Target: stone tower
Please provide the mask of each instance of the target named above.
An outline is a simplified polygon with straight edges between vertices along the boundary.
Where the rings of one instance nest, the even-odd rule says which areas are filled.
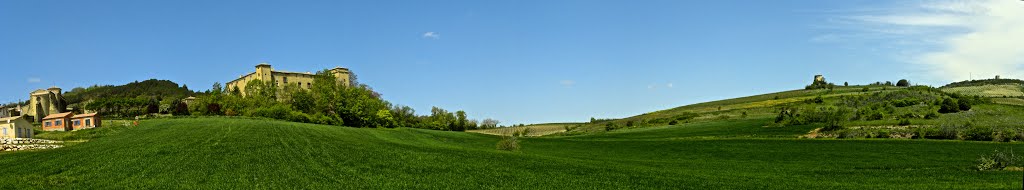
[[[270,65],[266,63],[261,63],[257,65],[256,66],[255,78],[264,82],[271,82],[273,79],[271,73],[272,75],[272,70],[271,65]]]

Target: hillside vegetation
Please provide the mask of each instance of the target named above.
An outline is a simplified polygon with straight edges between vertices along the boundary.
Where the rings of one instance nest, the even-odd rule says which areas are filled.
[[[1019,144],[997,144],[984,142],[952,141],[809,140],[792,138],[816,126],[811,125],[782,128],[766,128],[758,126],[764,119],[700,122],[681,125],[619,130],[598,134],[569,137],[525,138],[521,150],[513,152],[494,150],[498,138],[490,135],[404,128],[392,129],[353,128],[262,120],[219,118],[145,120],[140,127],[113,127],[116,134],[98,136],[83,143],[58,149],[27,152],[0,153],[0,189],[157,189],[180,188],[231,189],[331,188],[362,189],[373,188],[396,189],[479,189],[502,188],[525,189],[650,189],[673,188],[712,189],[887,189],[1013,189],[1021,187],[1020,172],[1006,171],[979,172],[971,169],[977,156],[996,149],[1024,151]]]

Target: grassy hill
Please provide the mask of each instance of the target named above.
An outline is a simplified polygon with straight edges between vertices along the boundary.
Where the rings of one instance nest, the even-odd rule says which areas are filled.
[[[473,189],[496,188],[534,189],[649,189],[653,188],[804,189],[1018,189],[1021,185],[1020,172],[1006,171],[977,172],[970,169],[979,154],[1010,148],[1018,152],[1024,151],[1020,143],[919,140],[830,140],[793,138],[817,126],[760,127],[767,119],[736,119],[724,121],[694,122],[680,125],[619,130],[580,136],[524,138],[519,151],[510,152],[494,150],[499,137],[481,134],[410,129],[365,129],[261,120],[222,118],[148,120],[137,127],[110,126],[102,131],[82,131],[48,134],[54,137],[86,136],[86,142],[54,150],[0,153],[0,189],[84,189],[89,188],[142,189],[191,188],[224,189],[344,188],[349,189],[383,188],[392,189]]]

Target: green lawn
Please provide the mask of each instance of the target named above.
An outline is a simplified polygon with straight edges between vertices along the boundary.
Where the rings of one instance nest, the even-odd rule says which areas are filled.
[[[1022,172],[1003,171],[981,172],[969,170],[973,162],[980,154],[1007,148],[1024,153],[1021,143],[1002,143],[922,140],[810,140],[791,137],[806,132],[815,126],[765,128],[760,126],[765,120],[747,120],[693,123],[678,126],[625,129],[583,136],[526,138],[519,152],[507,152],[494,150],[498,137],[480,134],[409,129],[364,129],[260,120],[217,118],[169,119],[145,121],[140,127],[111,127],[109,135],[94,135],[86,142],[54,150],[7,153],[0,153],[0,189],[90,189],[95,188],[132,189],[199,188],[210,189],[325,189],[329,188],[360,189],[490,189],[494,188],[539,189],[816,189],[1020,189]]]

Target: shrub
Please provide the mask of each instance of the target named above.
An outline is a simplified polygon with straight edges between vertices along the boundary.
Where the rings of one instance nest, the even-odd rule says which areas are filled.
[[[955,113],[960,111],[960,107],[958,102],[956,99],[950,98],[945,98],[940,104],[940,109],[937,111],[940,113]]]
[[[961,101],[958,103],[958,107],[959,111],[969,111],[971,108],[971,106],[969,102],[967,101]]]
[[[912,123],[907,119],[903,119],[899,121],[898,125],[901,126],[908,126]]]
[[[871,112],[866,118],[866,120],[870,121],[875,120],[880,120],[884,118],[884,116],[881,112],[875,111]]]
[[[819,96],[815,97],[815,98],[808,100],[812,103],[820,104],[824,103],[824,101],[823,97]]]
[[[212,115],[221,115],[221,108],[220,104],[216,103],[211,103],[207,105],[207,114]]]
[[[935,119],[939,117],[939,115],[935,112],[931,112],[927,114],[923,117],[926,119]]]
[[[631,121],[627,121],[625,125],[627,126],[625,127],[633,127],[635,125],[634,121],[630,120]]]
[[[885,129],[882,129],[877,132],[877,137],[880,138],[889,138],[891,136],[891,132],[889,130]]]
[[[620,128],[614,123],[610,122],[605,125],[605,126],[606,131],[610,131]]]
[[[981,155],[979,159],[976,160],[975,169],[980,171],[993,170],[1000,170],[1005,168],[1009,166],[1013,166],[1019,164],[1021,158],[1013,153],[1012,150],[1008,151],[1004,151],[994,150],[994,152],[990,154],[985,154]]]
[[[905,79],[903,79],[899,80],[896,84],[896,86],[905,87],[909,87],[910,85],[909,81]]]
[[[514,151],[519,149],[518,141],[517,137],[513,136],[503,136],[496,146],[497,150]]]
[[[677,120],[673,120],[668,123],[670,125],[677,125],[678,123],[678,121]]]

